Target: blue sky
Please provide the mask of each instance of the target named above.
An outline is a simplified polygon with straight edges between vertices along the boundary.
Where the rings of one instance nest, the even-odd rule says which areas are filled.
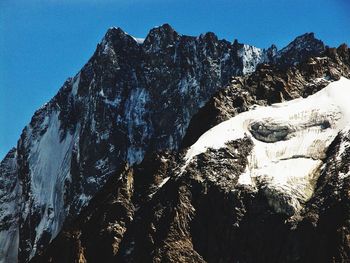
[[[350,0],[344,0],[230,0],[185,1],[181,0],[77,0],[0,0],[0,160],[11,147],[15,146],[23,128],[29,121],[35,110],[54,96],[65,80],[69,77],[75,75],[92,54],[94,50],[108,28],[117,25],[136,37],[144,37],[152,27],[168,22],[181,34],[197,35],[210,31],[215,32],[219,37],[232,41],[235,37],[241,42],[263,47],[267,47],[274,43],[280,48],[297,36],[306,32],[313,32],[328,45],[337,46],[344,42],[350,44]]]

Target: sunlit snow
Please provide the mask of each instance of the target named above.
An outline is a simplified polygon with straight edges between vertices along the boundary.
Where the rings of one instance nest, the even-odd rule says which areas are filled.
[[[350,123],[350,105],[347,100],[350,96],[350,80],[343,78],[330,84],[325,88],[317,93],[305,99],[299,99],[266,107],[258,107],[251,111],[240,114],[214,127],[201,136],[197,142],[188,149],[185,159],[187,166],[194,157],[210,148],[218,149],[224,147],[227,142],[248,136],[254,142],[254,147],[248,159],[246,170],[239,178],[239,184],[255,187],[259,186],[266,190],[266,194],[273,207],[278,211],[285,211],[285,205],[280,202],[278,195],[283,195],[293,212],[300,210],[301,203],[309,199],[313,193],[314,185],[318,177],[320,168],[327,149],[338,133]]]

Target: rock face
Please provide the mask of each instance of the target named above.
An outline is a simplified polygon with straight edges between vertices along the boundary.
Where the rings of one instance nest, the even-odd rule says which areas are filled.
[[[18,247],[19,237],[18,221],[20,217],[18,206],[18,200],[21,194],[17,174],[17,164],[16,160],[17,156],[16,149],[11,149],[0,164],[0,174],[2,175],[0,178],[0,200],[1,204],[0,215],[0,257],[3,262],[17,262],[17,250],[12,248],[13,246]]]
[[[300,63],[300,62],[304,62],[307,58],[314,56],[318,56],[325,51],[325,46],[322,41],[319,40],[314,37],[314,33],[307,33],[298,37],[286,47],[276,53],[276,55],[271,59],[281,67],[285,67],[291,65],[296,65]]]
[[[246,127],[247,135],[235,137],[218,148],[213,147],[189,157],[185,148],[194,144],[209,129],[246,111],[254,116],[253,108],[255,104],[265,106],[274,103],[312,95],[342,76],[349,77],[349,49],[344,45],[336,49],[327,48],[311,34],[300,36],[279,52],[274,45],[266,50],[218,39],[212,32],[196,37],[182,36],[166,24],[151,30],[143,42],[116,28],[109,29],[90,60],[74,78],[68,79],[55,97],[35,113],[30,124],[24,128],[16,149],[11,150],[0,165],[0,220],[0,262],[27,262],[30,258],[34,262],[196,262],[267,262],[300,261],[313,259],[310,249],[322,249],[327,255],[318,259],[332,259],[345,262],[349,259],[348,192],[347,176],[348,162],[347,143],[349,135],[343,128],[344,111],[331,106],[319,109],[309,108],[309,120],[293,116],[301,122],[305,133],[324,135],[311,151],[303,154],[309,165],[310,178],[300,182],[303,187],[298,196],[283,195],[280,189],[268,187],[266,180],[243,184],[240,179],[250,165],[258,141],[262,144],[276,144],[301,136],[297,127],[274,119],[264,122],[257,118]],[[334,205],[342,217],[335,217],[331,210]],[[284,166],[274,169],[283,174],[287,172]],[[267,171],[265,178],[277,176]],[[340,196],[328,193],[333,188]],[[288,180],[296,179],[291,174]],[[333,112],[332,118],[326,112]]]

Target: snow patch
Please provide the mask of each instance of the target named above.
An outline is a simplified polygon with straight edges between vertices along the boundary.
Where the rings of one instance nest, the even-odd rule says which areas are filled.
[[[145,40],[145,38],[139,38],[132,36],[131,37],[139,44],[143,44]]]
[[[72,95],[75,96],[77,95],[79,85],[80,81],[80,71],[75,77],[73,80],[72,89]]]
[[[31,257],[35,255],[37,243],[45,231],[51,233],[51,240],[57,235],[61,228],[66,215],[64,204],[65,180],[70,180],[70,167],[72,148],[74,144],[74,134],[67,133],[63,139],[60,127],[59,112],[52,112],[50,116],[46,116],[42,126],[47,126],[46,132],[41,136],[39,140],[33,140],[31,143],[29,156],[28,158],[31,177],[31,188],[32,198],[34,205],[31,209],[42,211],[43,215],[35,230],[36,233],[33,250],[31,252]],[[26,209],[25,214],[32,213]]]
[[[19,235],[19,230],[18,226],[13,226],[8,229],[9,230],[0,231],[0,263],[17,262],[18,260]]]
[[[171,177],[167,177],[165,178],[164,178],[160,184],[159,183],[158,188],[160,188],[164,186],[170,178]]]
[[[101,89],[99,93],[99,97],[100,95],[103,99],[104,103],[112,107],[116,107],[120,105],[121,100],[122,100],[120,96],[116,96],[113,100],[107,98],[104,93],[103,89]]]
[[[242,48],[238,50],[238,56],[242,59],[243,67],[242,71],[244,75],[253,73],[256,69],[257,65],[264,62],[268,60],[266,54],[265,50],[253,46],[247,45],[243,45],[243,47]]]
[[[132,90],[128,99],[125,105],[125,117],[124,119],[127,126],[129,141],[130,139],[130,144],[127,150],[127,160],[130,165],[141,162],[143,158],[145,153],[145,149],[142,143],[144,141],[148,138],[151,132],[149,123],[147,121],[146,117],[147,111],[146,107],[149,100],[150,96],[147,90],[143,88],[137,88]],[[135,137],[141,137],[141,140],[140,140]]]

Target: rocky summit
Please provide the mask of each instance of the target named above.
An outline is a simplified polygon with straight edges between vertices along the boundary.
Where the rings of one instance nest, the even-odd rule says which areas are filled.
[[[167,24],[151,29],[145,39],[135,38],[119,28],[110,28],[85,66],[73,78],[67,79],[56,96],[34,113],[30,123],[24,128],[16,147],[10,150],[0,165],[0,263],[25,262],[305,262],[350,262],[350,103],[350,49],[344,44],[335,49],[327,46],[312,33],[301,35],[279,51],[275,45],[266,49],[220,39],[210,32],[197,37],[182,35]]]

